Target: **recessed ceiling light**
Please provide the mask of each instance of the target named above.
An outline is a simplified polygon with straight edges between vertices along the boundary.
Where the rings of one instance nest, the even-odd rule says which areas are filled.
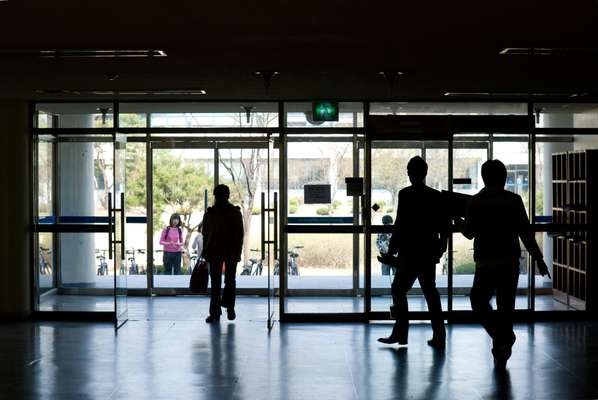
[[[504,97],[502,98],[509,97],[575,97],[580,96],[580,94],[574,93],[536,93],[514,92],[445,92],[443,96],[456,97]],[[586,92],[585,94],[581,94],[581,96],[588,94]]]
[[[561,48],[539,47],[508,47],[499,51],[499,55],[512,55],[535,56],[594,56],[598,54],[598,48]]]
[[[159,95],[206,95],[207,93],[205,90],[201,89],[158,89],[160,90],[151,91],[152,94]]]
[[[142,89],[138,90],[134,89],[122,90],[123,91],[115,90],[87,89],[82,90],[64,89],[38,89],[34,91],[39,94],[82,95],[114,96],[117,95],[205,95],[208,93],[203,89]]]
[[[276,76],[280,74],[278,71],[257,71],[253,73],[257,76],[265,76],[269,75],[272,76]]]
[[[381,71],[377,73],[379,74],[378,75],[384,76],[389,75],[394,73],[395,76],[401,76],[405,74],[404,72],[400,71]]]
[[[46,58],[142,58],[165,57],[168,55],[163,50],[151,49],[14,49],[10,50],[0,50],[0,56],[24,56]]]

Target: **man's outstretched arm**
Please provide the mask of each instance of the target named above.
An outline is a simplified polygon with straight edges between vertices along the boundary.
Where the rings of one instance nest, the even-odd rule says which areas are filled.
[[[517,222],[518,224],[518,233],[525,247],[535,262],[541,275],[547,275],[550,279],[550,274],[547,266],[543,258],[543,255],[535,239],[534,234],[528,219],[528,216],[521,198],[519,198]]]

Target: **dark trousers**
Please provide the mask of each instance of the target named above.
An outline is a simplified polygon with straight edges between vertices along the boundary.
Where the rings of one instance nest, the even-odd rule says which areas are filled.
[[[180,274],[181,264],[181,252],[163,252],[163,261],[165,272],[165,274],[170,275],[174,272],[174,276]]]
[[[519,264],[512,264],[480,268],[476,268],[473,285],[470,295],[472,309],[476,314],[481,324],[493,340],[494,346],[506,344],[511,346],[515,341],[515,335],[513,331],[513,312],[515,304],[515,298],[519,274]],[[492,313],[492,307],[489,300],[496,294],[497,313]]]
[[[234,308],[235,304],[236,290],[236,272],[237,262],[230,259],[217,258],[209,261],[210,270],[211,286],[210,315],[213,316],[217,316],[221,315],[221,307]],[[224,290],[221,297],[222,266],[224,262],[225,266]]]
[[[435,270],[436,265],[433,263],[415,265],[415,261],[412,265],[402,265],[398,268],[393,280],[391,288],[395,309],[396,321],[393,331],[393,336],[398,337],[402,341],[407,342],[409,325],[407,292],[411,289],[416,279],[418,280],[427,303],[428,309],[430,313],[434,339],[441,340],[445,340],[446,335],[439,292],[436,287],[435,279],[436,275]]]

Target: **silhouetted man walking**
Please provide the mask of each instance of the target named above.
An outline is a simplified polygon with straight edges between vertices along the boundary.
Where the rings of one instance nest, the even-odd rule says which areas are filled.
[[[472,308],[479,316],[482,325],[493,340],[492,352],[497,366],[504,367],[511,354],[511,349],[516,339],[513,329],[512,314],[514,307],[519,274],[519,260],[521,253],[519,237],[533,257],[542,275],[549,274],[541,252],[534,238],[523,202],[520,196],[504,189],[507,173],[504,164],[498,160],[488,160],[482,166],[481,172],[485,187],[470,199],[467,208],[465,220],[459,218],[456,222],[459,229],[468,239],[474,239],[474,258],[476,265],[474,280],[470,296]],[[497,315],[492,315],[490,301],[496,292]]]
[[[244,234],[242,217],[239,207],[229,204],[230,191],[226,185],[217,185],[213,192],[215,200],[214,206],[209,207],[203,218],[202,232],[204,245],[203,255],[210,265],[211,291],[211,298],[209,315],[206,319],[207,323],[218,322],[221,314],[221,306],[227,308],[227,315],[229,320],[233,320],[237,317],[235,311],[236,267],[241,258]],[[223,263],[225,267],[225,284],[221,300],[220,295],[221,291],[222,269]]]
[[[444,210],[441,192],[424,185],[428,167],[426,162],[417,155],[408,162],[407,170],[411,185],[400,191],[394,232],[389,247],[389,254],[395,254],[398,250],[398,268],[392,284],[392,291],[396,321],[390,337],[377,339],[383,343],[392,343],[407,344],[409,327],[407,293],[412,287],[417,278],[426,299],[431,317],[433,332],[433,338],[427,342],[430,346],[441,349],[445,347],[445,330],[439,293],[436,287],[436,265],[447,248],[448,230],[448,216]]]

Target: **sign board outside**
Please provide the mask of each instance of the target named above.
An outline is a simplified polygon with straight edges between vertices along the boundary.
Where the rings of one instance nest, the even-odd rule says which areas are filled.
[[[308,185],[304,185],[304,204],[331,204],[331,184],[310,184]]]
[[[360,196],[364,194],[364,179],[361,177],[346,177],[345,179],[347,196]]]

